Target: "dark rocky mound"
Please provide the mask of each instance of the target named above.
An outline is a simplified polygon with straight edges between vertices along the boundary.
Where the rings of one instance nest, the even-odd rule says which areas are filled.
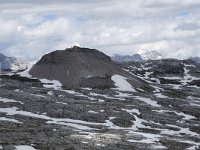
[[[101,52],[94,49],[83,48],[75,47],[64,50],[58,50],[45,55],[32,67],[29,73],[34,77],[45,78],[51,80],[58,80],[62,83],[63,87],[67,89],[84,87],[101,88],[109,88],[114,87],[114,83],[111,79],[111,76],[115,74],[122,75],[129,78],[134,78],[135,84],[134,86],[147,86],[144,82],[137,78],[129,74],[129,75],[111,60],[111,58]]]
[[[174,59],[163,59],[161,60],[155,60],[154,63],[155,64],[152,69],[152,70],[154,73],[154,75],[172,75],[183,76],[184,72],[184,66],[182,62],[178,60]]]

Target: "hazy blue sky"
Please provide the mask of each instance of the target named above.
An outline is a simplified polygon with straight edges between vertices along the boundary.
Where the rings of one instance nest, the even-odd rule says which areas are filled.
[[[45,53],[58,49],[63,49],[75,45],[79,45],[85,47],[96,48],[104,52],[109,55],[116,53],[123,54],[133,54],[144,48],[159,50],[164,57],[186,58],[193,55],[200,56],[200,1],[196,0],[110,0],[27,0],[0,0],[0,52],[9,55],[20,57],[24,59],[31,60],[36,59]]]

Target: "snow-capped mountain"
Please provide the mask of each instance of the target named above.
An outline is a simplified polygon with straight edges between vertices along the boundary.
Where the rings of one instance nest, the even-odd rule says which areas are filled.
[[[161,54],[157,51],[155,50],[143,49],[139,51],[138,54],[143,58],[141,59],[148,60],[155,60],[162,59],[162,58]]]
[[[3,71],[19,71],[27,69],[28,66],[27,63],[23,62],[21,59],[14,57],[8,57],[0,53],[0,70]]]
[[[115,55],[111,57],[111,59],[117,62],[124,62],[135,61],[136,62],[143,61],[142,57],[138,54],[135,54],[131,56],[132,55],[123,55],[115,54]]]

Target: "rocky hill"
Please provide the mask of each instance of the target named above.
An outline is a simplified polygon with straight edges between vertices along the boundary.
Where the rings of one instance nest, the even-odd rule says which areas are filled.
[[[111,58],[100,52],[94,49],[82,48],[75,46],[75,47],[64,50],[55,51],[45,55],[33,66],[29,72],[29,74],[40,79],[45,78],[51,80],[56,80],[60,81],[65,89],[80,88],[80,87],[103,88],[110,88],[115,87],[114,83],[111,78],[114,75],[121,75],[127,78],[131,78],[134,83],[132,83],[134,87],[143,87],[148,86],[138,78],[128,73],[123,70],[116,64],[112,62]]]

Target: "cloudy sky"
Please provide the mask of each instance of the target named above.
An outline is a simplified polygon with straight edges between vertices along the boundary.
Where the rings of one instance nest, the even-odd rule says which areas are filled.
[[[28,60],[33,60],[48,52],[58,49],[64,49],[76,45],[84,47],[96,48],[109,55],[116,54],[133,54],[142,49],[150,49],[157,50],[165,57],[174,57],[182,59],[193,55],[200,56],[200,1],[196,0],[110,0],[27,0],[0,0],[0,52],[10,56],[16,56]]]

